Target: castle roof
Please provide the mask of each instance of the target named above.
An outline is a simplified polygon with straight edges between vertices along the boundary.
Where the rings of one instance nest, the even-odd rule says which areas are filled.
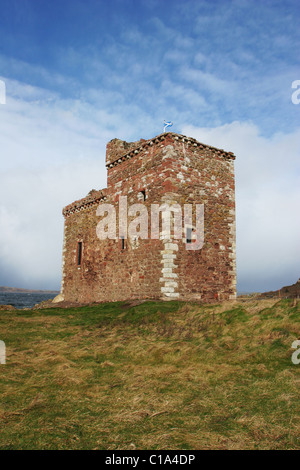
[[[114,161],[109,161],[106,165],[107,168],[111,168],[121,163],[127,159],[131,158],[143,151],[146,146],[151,146],[164,140],[168,137],[176,141],[180,141],[188,145],[192,145],[196,147],[200,147],[202,150],[207,148],[215,151],[216,153],[225,158],[234,160],[235,156],[232,152],[228,152],[224,150],[205,144],[199,142],[194,138],[171,132],[166,132],[148,140],[143,140],[136,142],[136,146],[132,143],[128,152],[118,156]]]
[[[204,150],[207,149],[213,150],[216,154],[227,159],[235,160],[235,156],[232,152],[228,152],[224,150],[205,144],[199,142],[194,138],[171,132],[166,132],[148,140],[141,139],[140,141],[128,143],[114,139],[108,144],[108,149],[110,143],[116,142],[121,144],[121,149],[112,155],[116,158],[106,164],[107,169],[120,164],[124,161],[137,155],[147,147],[150,147],[163,141],[167,138],[172,140],[181,142]],[[91,190],[87,196],[68,205],[62,211],[64,216],[67,217],[74,213],[93,207],[99,204],[99,202],[105,200],[107,195],[107,188],[100,190]],[[124,149],[129,149],[127,152],[123,153]]]
[[[72,214],[75,213],[80,212],[81,210],[90,208],[95,206],[98,205],[101,200],[105,200],[106,198],[107,192],[107,188],[100,190],[91,190],[87,196],[68,205],[64,208],[62,212],[65,217],[67,217]]]

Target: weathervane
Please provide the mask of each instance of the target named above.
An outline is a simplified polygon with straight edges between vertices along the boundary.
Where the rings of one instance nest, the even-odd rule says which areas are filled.
[[[166,128],[171,127],[173,124],[173,122],[169,121],[168,122],[164,120],[164,128],[163,132],[165,133],[166,132]]]

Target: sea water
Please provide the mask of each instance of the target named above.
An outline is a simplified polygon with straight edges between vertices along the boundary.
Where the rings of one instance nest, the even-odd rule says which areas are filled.
[[[0,292],[0,305],[11,305],[18,309],[27,308],[31,308],[35,305],[41,302],[46,300],[53,299],[58,293],[28,293],[14,292],[12,293]]]

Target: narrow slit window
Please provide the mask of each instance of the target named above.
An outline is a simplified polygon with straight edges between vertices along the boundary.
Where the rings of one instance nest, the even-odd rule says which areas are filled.
[[[125,248],[125,240],[123,236],[121,238],[121,249],[124,250]]]
[[[192,243],[192,235],[193,229],[191,228],[187,228],[186,231],[186,243]]]
[[[144,202],[146,199],[146,192],[147,191],[143,190],[141,192]]]
[[[78,242],[77,249],[77,265],[80,266],[82,262],[82,242]]]

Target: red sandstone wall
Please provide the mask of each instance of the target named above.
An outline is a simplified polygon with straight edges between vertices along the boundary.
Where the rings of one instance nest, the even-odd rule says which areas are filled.
[[[121,240],[99,240],[96,235],[96,227],[99,219],[96,215],[96,206],[91,205],[66,217],[64,251],[64,264],[63,293],[66,300],[75,300],[85,302],[123,300],[135,298],[168,298],[213,300],[217,298],[221,300],[235,297],[235,223],[234,200],[234,172],[232,155],[171,133],[159,136],[156,140],[125,144],[115,139],[108,147],[107,157],[108,175],[108,185],[105,202],[111,202],[118,206],[119,196],[128,195],[128,205],[139,202],[138,193],[142,190],[146,190],[146,204],[150,220],[150,204],[155,203],[168,202],[183,205],[189,203],[205,204],[205,239],[203,248],[198,251],[186,251],[184,242],[176,240],[141,240],[134,242],[128,239],[124,251],[121,246]],[[80,267],[76,264],[77,241],[83,241],[82,263]]]

